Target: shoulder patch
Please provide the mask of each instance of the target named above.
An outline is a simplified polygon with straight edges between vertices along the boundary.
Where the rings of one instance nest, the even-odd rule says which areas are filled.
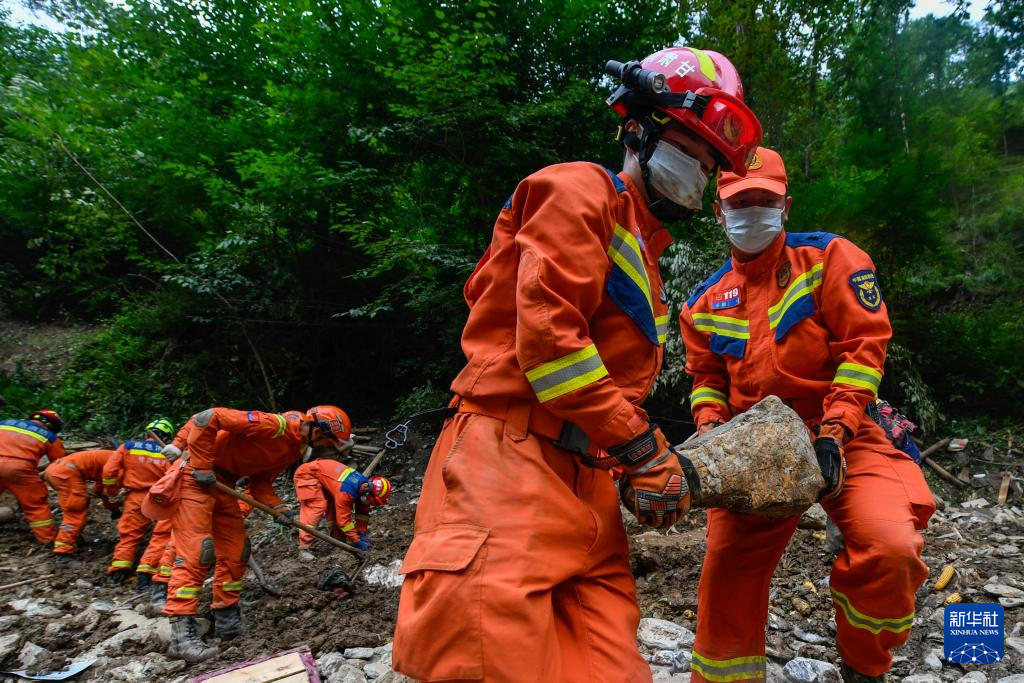
[[[880,308],[882,301],[882,294],[877,279],[876,274],[870,270],[865,269],[857,271],[850,276],[849,282],[854,291],[858,302],[867,310],[874,311]]]
[[[730,258],[711,276],[698,286],[693,292],[687,302],[687,307],[691,308],[697,301],[707,290],[718,282],[726,274],[732,270],[732,260]]]
[[[786,238],[786,246],[793,248],[804,247],[815,247],[824,250],[832,240],[841,237],[833,233],[823,232],[787,233]]]
[[[614,186],[617,193],[625,192],[627,188],[625,182],[620,178],[610,169],[606,167],[602,166],[602,167],[609,176]]]

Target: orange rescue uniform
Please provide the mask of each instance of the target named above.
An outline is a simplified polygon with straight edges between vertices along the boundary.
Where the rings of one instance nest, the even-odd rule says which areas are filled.
[[[867,254],[845,239],[827,232],[782,234],[761,254],[746,263],[732,258],[696,290],[679,315],[686,350],[686,371],[694,378],[690,402],[696,426],[729,420],[769,394],[779,396],[812,427],[824,422],[842,423],[851,439],[844,445],[847,469],[844,489],[837,498],[822,501],[825,509],[845,536],[846,546],[832,567],[830,587],[836,610],[838,650],[848,665],[864,675],[879,676],[891,667],[891,650],[907,640],[914,616],[914,592],[927,577],[928,569],[920,558],[923,542],[920,533],[934,510],[932,495],[917,464],[890,443],[881,428],[866,414],[865,407],[876,399],[891,329],[873,265]],[[698,624],[693,656],[693,681],[757,681],[765,678],[764,635],[771,575],[798,523],[798,517],[777,520],[712,508],[708,515],[707,550],[698,591]]]
[[[54,554],[70,554],[75,551],[77,540],[86,522],[90,495],[86,485],[87,480],[94,482],[94,494],[103,496],[102,483],[102,469],[114,450],[88,450],[67,455],[48,465],[44,473],[44,478],[56,492],[62,512],[62,520],[54,545]]]
[[[190,434],[187,445],[191,456],[183,474],[179,503],[171,520],[172,532],[176,555],[172,568],[165,615],[194,615],[209,567],[215,563],[212,608],[217,609],[232,606],[239,601],[249,554],[249,541],[243,524],[244,515],[236,499],[211,487],[203,488],[191,476],[194,470],[213,471],[222,483],[232,487],[240,477],[249,477],[249,493],[258,501],[279,509],[286,507],[273,489],[273,482],[280,473],[299,458],[306,446],[296,412],[283,415],[215,407],[194,416],[196,429]]]
[[[108,495],[116,495],[123,486],[126,490],[123,513],[118,523],[119,541],[115,548],[108,573],[135,568],[137,572],[153,574],[158,571],[159,561],[169,537],[170,526],[167,521],[157,522],[136,568],[135,559],[137,547],[149,529],[152,522],[141,510],[141,505],[150,487],[165,474],[167,463],[162,453],[160,444],[152,440],[139,441],[129,441],[122,444],[108,460],[103,469],[103,485]]]
[[[366,480],[359,472],[345,464],[335,460],[320,458],[304,464],[297,468],[293,477],[300,508],[299,521],[315,528],[320,519],[326,519],[328,529],[332,536],[339,538],[345,536],[354,544],[360,540],[360,534],[367,534],[370,506],[358,500],[358,484]],[[307,531],[299,530],[299,548],[308,548],[315,538]]]
[[[43,544],[55,540],[57,530],[47,498],[47,489],[38,472],[38,464],[44,454],[53,462],[64,456],[64,447],[59,437],[45,428],[38,422],[27,420],[8,419],[0,421],[0,494],[8,490],[15,496],[36,539]]]
[[[591,452],[628,441],[647,429],[647,416],[640,408],[660,368],[669,317],[657,258],[672,240],[629,177],[580,161],[547,167],[522,181],[499,214],[490,246],[463,289],[470,311],[461,342],[468,363],[452,384],[457,414],[446,423],[432,453],[416,515],[415,537],[400,570],[405,574],[394,641],[394,669],[419,680],[600,681],[649,681],[652,674],[635,646],[639,615],[616,488],[607,472],[585,466],[577,456],[552,442],[574,431],[584,433],[590,442],[577,448]]]

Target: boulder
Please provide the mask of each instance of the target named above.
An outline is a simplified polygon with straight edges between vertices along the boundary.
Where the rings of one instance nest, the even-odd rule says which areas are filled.
[[[988,679],[987,675],[980,671],[971,671],[958,679],[956,683],[987,683]]]
[[[18,655],[18,662],[22,668],[27,669],[34,667],[39,662],[50,654],[46,649],[35,644],[30,641],[26,641],[23,645]]]
[[[149,653],[143,658],[133,659],[121,666],[106,671],[104,679],[112,681],[122,681],[126,683],[133,683],[137,681],[160,680],[168,674],[184,670],[188,664],[182,660],[172,659],[157,653]]]
[[[375,653],[374,648],[362,647],[355,648],[348,648],[343,652],[343,656],[347,659],[369,660],[373,658]]]
[[[921,673],[915,674],[903,678],[901,683],[942,683],[941,679],[936,675],[931,673]]]
[[[651,618],[643,618],[640,622],[637,634],[637,639],[647,647],[654,650],[677,650],[683,647],[688,647],[693,645],[695,637],[691,630],[666,620]]]
[[[3,635],[0,635],[0,661],[1,661],[14,651],[17,650],[20,643],[21,637],[20,633],[7,633]]]
[[[841,683],[841,676],[837,667],[830,663],[818,660],[798,657],[788,662],[783,669],[783,680],[789,683]]]

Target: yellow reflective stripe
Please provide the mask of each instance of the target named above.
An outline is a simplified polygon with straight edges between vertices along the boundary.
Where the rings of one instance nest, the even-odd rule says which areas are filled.
[[[750,325],[748,320],[708,313],[692,313],[695,328],[700,331],[713,333],[734,338],[746,340],[750,338]]]
[[[0,425],[0,430],[10,431],[29,436],[37,440],[45,443],[49,440],[41,435],[34,432],[10,425]]]
[[[616,225],[612,241],[607,252],[611,260],[622,269],[625,274],[639,287],[646,299],[649,308],[653,309],[650,285],[646,270],[643,264],[643,255],[637,237],[620,225]]]
[[[112,561],[111,566],[115,568],[130,568],[134,565],[132,561],[120,561],[114,560],[116,561]]]
[[[692,669],[708,680],[723,683],[751,679],[766,679],[766,664],[767,660],[765,656],[750,656],[721,660],[716,660],[703,656],[695,650],[692,653]]]
[[[222,584],[222,590],[230,592],[238,592],[242,590],[243,586],[243,580],[236,581],[226,582]]]
[[[159,569],[159,574],[162,576],[171,576],[172,569],[171,566],[165,565],[161,565]]]
[[[356,514],[354,518],[358,521],[369,521],[369,515],[367,514]]]
[[[690,395],[690,405],[694,406],[700,403],[717,403],[727,407],[728,405],[726,395],[722,392],[710,387],[701,387],[692,391]]]
[[[655,318],[655,322],[659,343],[664,343],[667,339],[669,316],[665,315],[663,316],[659,316]]]
[[[184,586],[177,589],[174,597],[190,599],[199,597],[201,593],[201,587],[197,586]]]
[[[157,568],[151,565],[145,564],[140,564],[136,569],[137,572],[146,573],[156,573]]]
[[[691,47],[687,47],[697,58],[701,73],[712,82],[716,82],[716,72],[714,64],[711,58],[702,50]]]
[[[349,467],[344,470],[338,478],[338,482],[344,481],[350,474],[354,472],[354,468]]]
[[[770,329],[775,329],[781,321],[786,312],[800,298],[812,292],[821,285],[822,279],[823,263],[818,263],[809,270],[796,277],[787,289],[780,300],[774,305],[768,309]]]
[[[833,380],[833,384],[842,384],[867,389],[877,396],[877,392],[882,376],[881,372],[871,367],[849,362],[845,362],[840,364]]]
[[[165,459],[165,456],[160,452],[155,452],[143,449],[132,449],[128,452],[132,455],[136,455],[148,458],[157,459]]]
[[[50,519],[35,521],[29,523],[30,528],[36,528],[48,526],[52,525],[55,523],[53,518]]]
[[[352,531],[357,527],[353,521],[341,526],[341,531],[346,532]]]
[[[117,484],[118,479],[108,479],[104,478],[103,480],[102,478],[102,484],[105,485],[113,485]]]
[[[281,436],[285,432],[287,424],[286,420],[283,416],[278,414],[274,414],[274,416],[278,421],[278,429],[272,438],[277,438]]]
[[[529,370],[525,374],[540,402],[546,402],[599,380],[608,374],[595,345],[592,344],[582,349]]]
[[[834,604],[839,607],[849,624],[856,628],[867,630],[876,635],[883,630],[898,633],[908,630],[912,627],[916,612],[912,611],[906,616],[894,619],[880,619],[866,615],[853,607],[848,597],[834,588],[830,588]]]
[[[68,546],[72,545],[72,544],[60,541],[54,541],[54,546],[57,547]]]

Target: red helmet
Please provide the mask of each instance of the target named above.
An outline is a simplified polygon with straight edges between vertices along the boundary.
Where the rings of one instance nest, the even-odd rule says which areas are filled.
[[[323,435],[335,441],[338,448],[343,450],[354,445],[351,429],[351,421],[345,412],[336,406],[326,405],[319,405],[309,409],[306,414],[314,423],[322,429]]]
[[[63,426],[63,421],[57,412],[49,409],[44,409],[33,412],[28,420],[40,422],[52,432],[59,432]]]
[[[726,169],[740,175],[745,175],[747,166],[762,138],[762,130],[758,119],[743,101],[743,91],[740,77],[731,62],[718,52],[687,47],[671,47],[652,54],[639,63],[631,62],[621,66],[623,73],[631,68],[637,74],[636,66],[656,75],[657,86],[644,87],[630,78],[606,101],[622,118],[649,115],[657,123],[664,125],[672,118],[715,147],[724,159]]]
[[[366,483],[366,488],[363,494],[370,505],[375,506],[382,506],[386,504],[393,490],[393,486],[387,478],[379,475],[375,475],[370,477]]]

